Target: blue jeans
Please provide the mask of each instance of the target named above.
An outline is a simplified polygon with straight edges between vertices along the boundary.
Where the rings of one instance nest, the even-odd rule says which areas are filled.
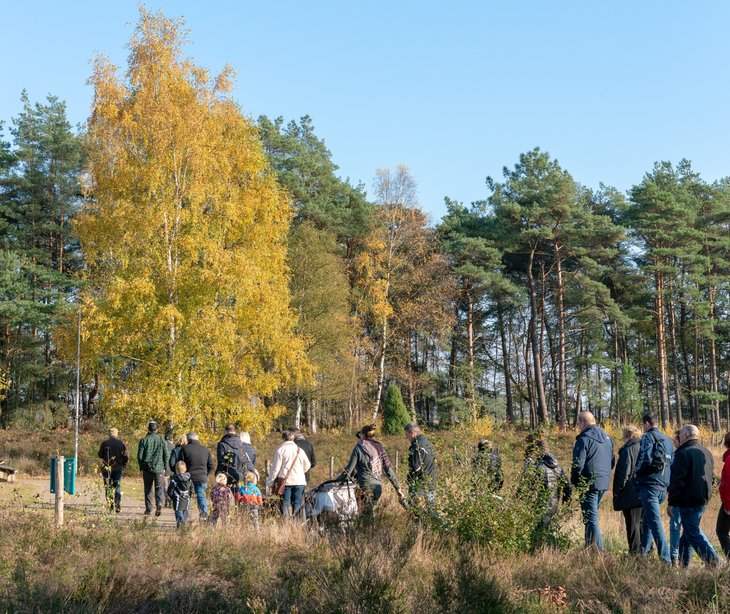
[[[113,511],[114,509],[119,510],[121,503],[121,481],[123,470],[113,470],[103,469],[102,472],[104,483],[106,498],[109,509]]]
[[[197,500],[197,504],[199,512],[200,518],[203,519],[207,518],[208,512],[208,507],[207,502],[206,491],[208,486],[207,482],[200,482],[198,483],[194,483],[194,488]]]
[[[299,486],[286,486],[284,492],[282,499],[281,511],[283,516],[296,515],[300,510],[302,506],[302,501],[305,485],[301,485]]]
[[[177,527],[179,527],[187,522],[188,510],[175,510],[175,516]]]
[[[598,522],[598,509],[606,490],[596,490],[591,486],[588,491],[581,497],[580,503],[585,529],[585,543],[586,547],[594,545],[598,550],[603,550],[604,546]]]
[[[719,557],[705,535],[700,528],[700,521],[707,505],[696,507],[679,507],[680,515],[683,532],[680,541],[680,553],[686,548],[688,553],[691,546],[706,563],[714,565],[719,563]],[[683,557],[683,563],[686,567],[689,563],[689,556]]]
[[[674,507],[672,510],[672,515],[670,521],[670,554],[673,561],[677,560],[681,560],[684,567],[688,566],[694,551],[687,541],[681,543],[681,533],[682,525],[680,515],[680,508]]]
[[[639,497],[641,501],[643,510],[642,543],[642,553],[647,554],[651,551],[652,541],[656,542],[658,553],[661,558],[668,563],[671,563],[670,550],[667,541],[662,522],[660,506],[666,499],[667,493],[664,489],[642,488],[639,491]]]

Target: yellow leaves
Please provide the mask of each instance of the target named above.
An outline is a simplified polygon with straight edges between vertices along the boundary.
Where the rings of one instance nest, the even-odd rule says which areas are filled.
[[[142,11],[142,17],[132,41],[127,83],[120,83],[107,61],[98,60],[91,82],[95,88],[94,106],[87,135],[92,194],[76,225],[88,263],[89,284],[84,291],[90,353],[104,377],[103,406],[126,425],[142,425],[151,417],[178,427],[215,430],[224,421],[244,421],[250,430],[265,428],[280,409],[267,407],[261,400],[308,371],[303,342],[292,333],[295,318],[289,307],[286,238],[291,215],[287,200],[270,173],[254,129],[224,95],[231,90],[233,71],[227,67],[211,85],[207,71],[181,60],[181,23]]]

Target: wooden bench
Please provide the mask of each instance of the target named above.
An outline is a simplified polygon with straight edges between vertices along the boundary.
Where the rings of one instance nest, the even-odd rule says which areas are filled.
[[[15,482],[17,469],[6,464],[5,460],[0,460],[0,482],[6,482],[11,483]]]

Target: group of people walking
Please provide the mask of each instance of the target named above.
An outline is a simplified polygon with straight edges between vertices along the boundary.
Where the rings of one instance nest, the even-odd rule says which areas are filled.
[[[543,523],[548,524],[556,514],[561,500],[568,500],[573,489],[578,490],[586,545],[602,550],[604,546],[598,519],[598,510],[613,478],[613,508],[623,513],[629,550],[632,554],[649,554],[655,546],[659,557],[667,563],[688,565],[694,550],[707,564],[719,564],[719,557],[699,525],[712,494],[714,468],[712,454],[699,443],[699,431],[695,425],[685,425],[675,433],[674,442],[658,429],[656,417],[648,413],[642,417],[642,431],[633,426],[624,427],[617,461],[612,440],[589,411],[578,414],[578,434],[573,448],[572,463],[569,478],[543,440],[533,438],[528,441],[525,468],[536,470],[548,495],[545,505]],[[192,499],[196,499],[200,519],[225,525],[231,505],[239,504],[247,510],[257,525],[262,498],[258,485],[257,455],[247,432],[238,434],[231,424],[217,445],[217,465],[194,431],[180,436],[174,445],[157,434],[158,424],[150,421],[147,434],[139,443],[137,459],[143,476],[146,515],[159,515],[166,502],[174,508],[178,526],[186,523]],[[430,507],[434,502],[436,486],[436,457],[434,447],[415,422],[405,426],[405,435],[409,443],[407,483],[408,495],[403,493],[388,452],[376,437],[376,424],[362,426],[347,464],[336,480],[354,480],[363,496],[365,514],[370,513],[382,496],[384,479],[390,481],[401,503],[420,501]],[[283,516],[297,515],[303,508],[304,492],[316,463],[315,448],[296,427],[281,431],[282,443],[276,448],[265,486],[281,498],[280,511]],[[102,472],[109,497],[110,510],[119,512],[121,504],[121,476],[129,460],[126,447],[112,428],[108,439],[102,443],[98,454],[104,464]],[[723,438],[726,449],[720,487],[722,502],[715,528],[725,556],[730,556],[730,432]],[[481,440],[472,463],[476,471],[491,480],[486,487],[496,493],[504,482],[501,457],[488,440]],[[669,541],[664,530],[661,507],[668,500]],[[207,491],[210,476],[215,468],[215,485],[211,491],[212,510],[209,514]]]
[[[711,452],[699,443],[699,429],[689,423],[678,430],[673,441],[658,429],[658,421],[653,414],[645,414],[642,418],[642,431],[633,426],[624,427],[613,479],[613,507],[624,514],[629,552],[648,555],[655,546],[658,555],[666,564],[688,566],[694,550],[706,564],[717,565],[720,560],[715,550],[700,527],[700,521],[712,496],[714,465]],[[585,529],[585,544],[603,550],[603,542],[598,521],[598,508],[609,486],[615,459],[613,441],[597,424],[591,412],[583,412],[578,417],[579,434],[574,447],[571,482],[584,488],[580,501]],[[716,532],[725,555],[730,557],[730,464],[727,460],[730,453],[726,450],[720,486],[721,504],[716,526]],[[668,542],[662,519],[661,505],[666,501],[670,529]],[[724,438],[725,448],[730,451],[730,432]]]

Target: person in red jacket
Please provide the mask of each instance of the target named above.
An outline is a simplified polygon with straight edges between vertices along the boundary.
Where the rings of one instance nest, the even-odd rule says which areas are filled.
[[[730,454],[730,431],[724,437],[724,441],[725,451],[723,455],[723,466],[719,491],[721,499],[721,505],[718,516],[716,526],[716,534],[720,542],[723,551],[726,557],[730,558]]]

